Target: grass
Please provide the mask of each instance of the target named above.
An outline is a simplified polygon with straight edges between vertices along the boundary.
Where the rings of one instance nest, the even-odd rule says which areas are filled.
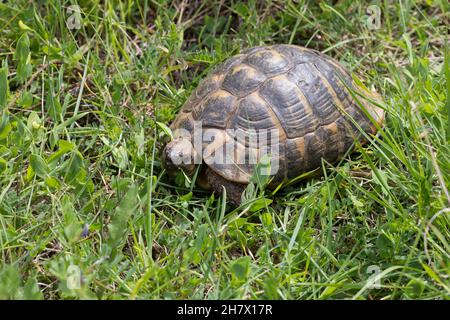
[[[0,4],[0,61],[0,292],[0,298],[53,299],[69,298],[92,299],[217,299],[450,299],[450,124],[450,53],[449,49],[450,7],[446,0],[357,2],[351,1],[246,1],[95,1],[48,0],[39,2],[19,0]],[[267,191],[258,205],[231,210],[221,197],[200,190],[181,176],[172,181],[163,169],[160,154],[167,138],[162,125],[168,125],[199,81],[218,64],[246,47],[276,43],[294,43],[326,52],[382,94],[388,119],[381,133],[337,165],[323,164],[324,175],[280,190],[273,196]],[[367,23],[367,6],[376,4],[381,10],[381,27],[372,30]],[[81,9],[81,15],[68,8],[76,3]]]

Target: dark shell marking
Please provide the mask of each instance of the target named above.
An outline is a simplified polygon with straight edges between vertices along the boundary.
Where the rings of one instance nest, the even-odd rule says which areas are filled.
[[[219,146],[229,140],[237,141],[235,149],[229,156],[235,161],[248,156],[244,154],[245,147],[258,154],[258,149],[249,144],[245,136],[251,134],[253,129],[280,129],[278,158],[280,168],[275,178],[278,182],[295,177],[303,173],[320,167],[322,159],[331,162],[337,161],[354,143],[356,138],[363,142],[358,126],[367,132],[375,133],[375,127],[360,108],[346,87],[357,90],[351,77],[339,63],[319,52],[294,45],[275,45],[251,48],[219,65],[214,72],[202,81],[187,101],[173,124],[171,129],[182,128],[192,130],[194,121],[202,120],[203,128],[213,128],[224,133],[222,140],[204,144],[211,152],[211,157]],[[250,165],[209,163],[207,156],[205,161],[211,169],[229,181],[247,184],[255,166]],[[384,113],[363,99],[359,99],[377,122],[381,123],[384,118]],[[227,128],[237,129],[234,135],[224,134]],[[363,92],[376,100],[370,93]]]

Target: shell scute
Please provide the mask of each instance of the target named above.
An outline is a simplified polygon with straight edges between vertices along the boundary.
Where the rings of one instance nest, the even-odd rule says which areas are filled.
[[[259,91],[261,95],[270,105],[273,111],[277,116],[288,137],[290,138],[302,136],[309,132],[313,131],[317,128],[318,122],[317,118],[314,114],[314,110],[309,104],[302,91],[292,82],[287,79],[285,75],[282,75],[268,80],[267,82],[262,85]]]
[[[248,94],[256,89],[266,80],[266,76],[262,73],[253,67],[249,65],[245,64],[239,64],[232,68],[226,75],[222,83],[222,88],[228,91],[237,96],[244,96]]]

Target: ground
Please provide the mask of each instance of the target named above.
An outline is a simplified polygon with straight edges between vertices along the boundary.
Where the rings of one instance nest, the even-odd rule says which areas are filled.
[[[0,119],[0,298],[53,299],[69,298],[128,299],[232,298],[253,299],[450,299],[450,174],[450,97],[450,53],[448,45],[450,6],[447,0],[355,1],[144,1],[16,1],[0,3]],[[251,45],[290,43],[317,49],[337,59],[367,86],[379,90],[387,116],[384,130],[338,164],[323,163],[322,174],[272,193],[255,187],[245,194],[251,203],[233,210],[218,196],[202,190],[181,174],[173,181],[161,166],[161,152],[168,135],[167,127],[196,86],[218,63]]]

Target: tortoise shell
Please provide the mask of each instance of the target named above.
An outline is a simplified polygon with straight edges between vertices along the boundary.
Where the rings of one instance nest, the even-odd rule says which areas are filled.
[[[249,142],[248,136],[254,134],[256,130],[275,130],[279,133],[274,146],[272,140],[268,142],[270,149],[278,151],[270,154],[271,162],[277,159],[277,170],[273,171],[274,181],[279,182],[297,177],[301,174],[319,168],[323,159],[331,163],[337,161],[354,145],[355,140],[365,143],[363,132],[376,133],[376,123],[382,124],[385,112],[354,93],[360,92],[362,96],[378,99],[378,95],[367,91],[362,92],[345,69],[336,61],[319,52],[294,45],[272,45],[252,48],[230,58],[218,67],[206,78],[202,81],[183,106],[181,111],[171,126],[172,130],[181,128],[193,133],[195,121],[202,121],[202,130],[209,129],[215,138],[202,142],[202,148],[208,152],[203,152],[203,160],[213,171],[229,181],[248,184],[255,167],[255,162],[245,161],[250,155],[256,155],[256,162],[261,156],[260,147]],[[233,150],[228,150],[227,155],[229,161],[212,161],[215,155],[228,141],[234,141]]]

